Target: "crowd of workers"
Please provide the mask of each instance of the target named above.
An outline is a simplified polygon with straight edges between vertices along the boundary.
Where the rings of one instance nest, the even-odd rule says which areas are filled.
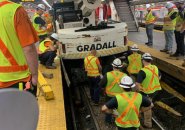
[[[164,49],[163,49],[159,51],[164,52],[171,55],[169,56],[171,57],[176,57],[177,61],[179,59],[183,59],[185,54],[184,38],[185,32],[185,15],[184,0],[180,0],[173,3],[171,2],[167,2],[165,6],[167,8],[168,12],[164,19],[163,29],[165,37],[165,41],[166,41]],[[148,42],[144,44],[151,46],[153,45],[153,32],[154,24],[158,18],[158,17],[152,9],[151,5],[149,4],[146,5],[147,11],[147,13],[145,17],[146,29],[146,33],[148,38]],[[173,43],[173,36],[175,33],[175,39],[177,47],[177,48],[174,54],[172,51]],[[177,10],[174,9],[176,6]]]
[[[148,53],[143,54],[142,56],[138,53],[139,49],[136,44],[131,47],[132,54],[128,58],[128,62],[129,64],[127,69],[128,73],[119,71],[123,67],[121,60],[117,58],[112,63],[113,71],[107,72],[103,77],[102,72],[102,67],[96,55],[96,50],[91,50],[91,54],[87,56],[84,60],[85,69],[89,80],[90,88],[90,94],[92,102],[96,105],[99,104],[101,88],[105,88],[105,91],[107,99],[107,103],[102,107],[102,111],[106,113],[105,121],[108,123],[112,123],[112,113],[111,109],[117,109],[118,115],[115,120],[115,122],[119,130],[136,130],[140,125],[139,116],[142,111],[144,114],[144,127],[151,128],[152,126],[152,116],[151,109],[153,105],[152,103],[152,99],[161,88],[159,81],[160,79],[160,73],[157,67],[151,64],[152,60],[152,56]],[[36,97],[38,77],[38,61],[49,69],[53,69],[57,68],[53,64],[59,42],[59,37],[54,33],[50,35],[47,32],[46,22],[41,17],[41,16],[47,8],[41,4],[38,5],[32,23],[30,20],[25,10],[19,4],[6,0],[0,0],[0,26],[1,30],[0,37],[1,60],[0,73],[0,88],[19,88],[20,83],[26,84],[28,81],[31,84],[29,89]],[[168,16],[164,19],[165,23],[164,28],[171,30],[165,33],[166,37],[171,34],[171,31],[177,26],[175,32],[177,44],[177,51],[174,56],[179,55],[184,55],[184,51],[182,45],[183,42],[178,39],[184,37],[184,30],[185,26],[181,14],[185,12],[182,8],[182,3],[178,2],[176,5],[180,11],[177,13],[171,8],[172,12],[169,11]],[[147,23],[147,33],[149,38],[148,45],[153,44],[152,35],[153,24],[156,19],[154,14],[151,11],[149,5],[148,8],[149,13],[146,17]],[[97,11],[101,19],[104,18],[101,13],[101,7]],[[34,43],[40,42],[37,50]],[[170,9],[172,4],[168,3],[166,7]],[[178,18],[171,17],[175,13]],[[168,42],[165,44],[169,44],[169,39],[165,38]],[[166,50],[171,48],[167,45]],[[106,8],[103,5],[102,8]]]
[[[90,55],[87,56],[84,60],[84,67],[88,77],[90,89],[90,97],[93,105],[99,106],[100,94],[101,90],[105,91],[107,104],[106,102],[102,107],[102,111],[106,113],[105,118],[105,123],[110,124],[115,121],[118,130],[135,130],[140,127],[140,121],[139,117],[141,113],[139,112],[143,112],[144,122],[142,126],[146,128],[152,128],[152,113],[151,109],[153,106],[152,100],[155,96],[158,91],[161,90],[160,81],[159,83],[160,77],[160,73],[157,67],[151,64],[152,60],[152,56],[148,53],[142,55],[138,53],[139,49],[136,44],[131,47],[132,54],[128,56],[128,64],[127,71],[121,71],[123,67],[122,61],[118,57],[112,62],[112,66],[113,70],[108,72],[103,76],[102,73],[102,67],[99,60],[96,56],[96,50],[92,50]],[[117,109],[118,114],[114,120],[113,116],[113,109]]]

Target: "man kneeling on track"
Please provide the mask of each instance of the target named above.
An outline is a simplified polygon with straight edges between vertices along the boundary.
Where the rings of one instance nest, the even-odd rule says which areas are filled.
[[[53,33],[50,37],[45,39],[45,40],[40,43],[39,48],[39,57],[40,63],[46,66],[46,68],[51,69],[57,69],[55,68],[57,67],[52,65],[54,61],[55,56],[56,58],[56,54],[58,47],[59,41],[58,41],[59,39],[57,34],[55,33]]]
[[[118,58],[117,58],[113,61],[112,65],[113,67],[113,71],[107,72],[106,74],[100,82],[99,85],[101,88],[105,88],[106,97],[106,101],[109,101],[113,96],[114,98],[116,94],[120,94],[120,93],[124,92],[124,89],[119,86],[120,80],[121,82],[122,77],[126,76],[127,75],[119,70],[123,67],[121,60]],[[109,124],[111,124],[113,122],[112,118],[112,114],[106,113],[105,118],[105,122]]]
[[[146,97],[141,95],[141,94],[136,92],[132,92],[132,88],[136,87],[135,86],[132,79],[128,76],[124,76],[121,80],[121,83],[118,85],[123,88],[124,88],[125,92],[118,94],[113,98],[109,101],[102,107],[102,111],[108,113],[109,113],[113,112],[108,109],[112,109],[116,108],[118,111],[118,116],[115,121],[115,122],[117,126],[118,130],[136,130],[140,125],[139,116],[140,108],[141,106],[145,107],[149,107],[147,108],[150,109],[154,106],[153,105]],[[147,111],[147,109],[144,110]]]

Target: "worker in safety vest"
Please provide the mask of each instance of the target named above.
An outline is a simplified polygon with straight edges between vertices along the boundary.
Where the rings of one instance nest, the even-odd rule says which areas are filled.
[[[113,61],[112,65],[113,67],[113,71],[107,72],[106,74],[101,80],[99,84],[99,85],[101,88],[105,88],[106,97],[106,101],[110,100],[110,99],[118,94],[122,93],[123,91],[124,93],[124,89],[119,86],[119,84],[121,80],[122,76],[123,77],[127,75],[119,70],[123,67],[121,60],[118,58],[117,58]],[[108,123],[112,123],[112,114],[106,114],[105,118],[105,122]]]
[[[93,103],[93,105],[97,105],[99,104],[100,92],[100,88],[98,84],[100,81],[101,76],[102,78],[102,67],[99,60],[96,56],[96,50],[94,49],[92,49],[90,54],[86,57],[85,56],[84,63],[85,71],[86,71],[89,82],[90,89],[90,93],[91,99]]]
[[[163,28],[165,36],[165,42],[166,40],[165,47],[163,50],[159,50],[162,52],[166,52],[168,54],[172,54],[173,39],[173,35],[175,28],[176,22],[177,12],[173,9],[174,5],[173,3],[169,2],[166,5],[167,10],[168,8],[168,13],[164,18],[164,23]]]
[[[145,17],[145,22],[146,32],[148,40],[149,41],[145,43],[146,45],[151,46],[153,45],[153,32],[154,24],[158,17],[157,16],[155,12],[153,12],[150,4],[146,4],[147,13]]]
[[[54,62],[54,60],[57,54],[56,54],[58,47],[59,43],[58,39],[59,41],[58,35],[55,33],[53,33],[50,37],[45,39],[45,40],[40,43],[39,48],[39,59],[41,64],[46,66],[46,68],[51,69],[56,69],[56,66],[52,65]]]
[[[136,130],[140,125],[139,116],[140,110],[141,107],[148,107],[148,109],[151,109],[153,106],[149,99],[139,93],[135,92],[132,92],[132,90],[135,86],[132,79],[128,76],[124,76],[121,80],[120,84],[118,85],[123,88],[124,88],[125,92],[118,94],[110,100],[102,107],[102,111],[108,113],[112,113],[111,109],[117,109],[118,113],[118,115],[115,120],[116,125],[118,129],[119,130]],[[147,111],[147,109],[144,110]]]
[[[185,13],[184,0],[180,0],[176,2],[175,3],[175,4],[178,10],[176,21],[175,32],[175,36],[177,47],[176,52],[172,55],[170,55],[178,58],[176,59],[183,59],[184,57],[185,52],[184,47],[185,49],[184,44],[185,27],[184,29],[185,22]]]
[[[7,0],[0,0],[0,34],[0,60],[1,58],[0,67],[0,88],[17,88],[21,89],[21,90],[25,88],[25,85],[28,81],[27,89],[32,90],[33,95],[36,95],[37,88],[38,74],[38,67],[37,54],[36,49],[34,43],[38,42],[38,38],[36,33],[27,14],[27,13],[21,5]]]
[[[141,94],[142,94],[151,98],[156,98],[154,97],[157,91],[161,90],[160,81],[159,83],[160,75],[158,68],[154,65],[151,64],[152,60],[153,60],[150,54],[148,53],[146,53],[142,55],[142,61],[144,66],[139,72],[137,78],[136,85]],[[151,110],[144,112],[144,125],[149,128],[153,127],[152,126],[152,114]]]
[[[46,22],[41,18],[43,17],[41,17],[46,9],[45,5],[41,4],[38,4],[37,8],[35,9],[37,10],[33,17],[33,21],[32,22],[34,27],[36,31],[38,36],[39,36],[41,42],[43,40],[47,37],[47,27]]]
[[[138,53],[139,49],[137,45],[135,43],[131,48],[132,54],[128,56],[128,64],[129,62],[127,69],[128,73],[134,77],[137,77],[138,72],[139,72],[142,67],[141,56],[142,55]]]

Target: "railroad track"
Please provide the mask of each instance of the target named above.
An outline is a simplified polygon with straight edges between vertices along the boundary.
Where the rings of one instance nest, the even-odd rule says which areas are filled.
[[[94,130],[116,130],[116,128],[115,124],[110,125],[106,125],[104,122],[104,113],[101,112],[101,107],[105,102],[104,100],[100,100],[100,104],[101,105],[97,106],[92,105],[91,101],[88,99],[90,99],[89,97],[88,88],[87,86],[85,87],[81,87],[81,92],[82,92],[86,103],[89,108],[89,109],[91,113],[91,118],[93,119],[94,123],[95,126],[93,127],[97,129]],[[153,128],[149,130],[168,130],[164,128],[158,120],[154,117],[152,117],[153,124]],[[147,130],[145,129],[143,129],[143,130]],[[142,130],[142,126],[141,128]]]

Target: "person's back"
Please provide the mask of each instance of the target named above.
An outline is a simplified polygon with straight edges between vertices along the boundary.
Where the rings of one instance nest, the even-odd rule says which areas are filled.
[[[135,53],[134,53],[129,56],[128,57],[129,64],[127,70],[130,74],[137,74],[142,67],[141,56],[141,54],[138,54],[137,52]]]
[[[100,75],[97,62],[97,57],[94,56],[94,55],[90,55],[88,56],[84,59],[84,63],[85,69],[87,73],[87,76],[91,77],[95,77]]]
[[[143,80],[142,85],[143,89],[141,90],[146,94],[151,94],[155,92],[156,91],[161,90],[161,86],[160,85],[158,73],[159,73],[158,68],[154,65],[150,65],[152,64],[148,65],[141,69],[142,70],[145,72],[146,76],[147,77]]]
[[[33,43],[37,42],[38,39],[34,30],[30,23],[28,22],[29,18],[26,13],[24,9],[18,4],[14,3],[10,1],[2,0],[0,0],[0,26],[1,30],[0,37],[0,51],[1,49],[0,58],[1,62],[0,69],[0,88],[14,87],[17,88],[17,83],[21,82],[25,82],[29,81],[31,77],[30,73],[31,71],[32,77],[31,81],[33,86],[37,84],[37,62],[35,58],[37,58],[36,48],[35,47]],[[31,38],[27,40],[26,41],[24,36]],[[25,20],[20,18],[24,16]],[[25,30],[29,32],[24,32]],[[33,64],[28,64],[28,63],[32,63]],[[31,62],[29,61],[32,60]]]
[[[121,72],[117,70],[113,70],[113,71],[107,73],[107,81],[108,79],[106,86],[106,92],[107,96],[112,97],[113,97],[117,94],[119,94],[125,91],[124,90],[124,89],[119,86],[119,84],[121,80],[122,77],[126,76],[126,74]]]
[[[118,104],[118,108],[117,108],[119,115],[116,119],[115,122],[117,126],[125,128],[134,127],[138,128],[140,126],[140,122],[138,117],[139,115],[139,111],[142,101],[142,95],[140,93],[134,92],[123,92],[123,93],[116,95],[116,97]],[[131,104],[133,105],[130,105]]]

